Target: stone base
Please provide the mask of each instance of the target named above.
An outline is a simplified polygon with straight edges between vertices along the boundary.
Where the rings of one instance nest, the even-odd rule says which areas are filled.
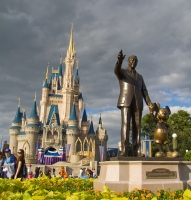
[[[110,189],[119,192],[126,190],[130,191],[136,188],[141,189],[145,188],[154,192],[160,189],[165,189],[163,190],[169,189],[172,191],[179,189],[185,189],[191,187],[191,176],[190,178],[191,170],[191,162],[175,161],[107,161],[100,163],[101,167],[100,175],[98,179],[94,181],[94,189],[97,190],[102,191],[104,186],[106,186]]]
[[[129,157],[123,156],[119,156],[117,157],[112,157],[111,156],[110,161],[184,161],[184,158],[180,157],[174,158],[158,157]]]

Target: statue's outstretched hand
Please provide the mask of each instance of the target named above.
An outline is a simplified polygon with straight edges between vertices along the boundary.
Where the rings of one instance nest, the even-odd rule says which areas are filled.
[[[153,103],[151,102],[149,102],[148,105],[150,113],[153,113],[155,107]]]
[[[126,55],[123,55],[123,54],[122,50],[121,50],[118,55],[118,62],[121,63],[122,63]]]

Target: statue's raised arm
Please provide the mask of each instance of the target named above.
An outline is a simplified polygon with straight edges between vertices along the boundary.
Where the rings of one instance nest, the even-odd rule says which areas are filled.
[[[118,57],[118,61],[116,63],[114,70],[114,72],[119,79],[120,76],[120,72],[123,61],[126,55],[123,55],[122,49],[119,53],[117,59]]]

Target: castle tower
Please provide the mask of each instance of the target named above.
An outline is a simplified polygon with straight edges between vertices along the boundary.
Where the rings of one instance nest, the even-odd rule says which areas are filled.
[[[20,99],[19,97],[19,102],[15,117],[12,123],[12,125],[10,129],[9,130],[10,139],[10,143],[9,147],[12,151],[13,154],[16,154],[18,148],[18,144],[17,137],[19,133],[21,128],[21,124],[22,120],[21,121],[22,116],[22,112],[20,110]]]
[[[38,134],[40,130],[39,123],[39,116],[37,114],[36,98],[36,94],[35,92],[35,97],[33,106],[29,117],[28,118],[27,122],[28,122],[25,130],[26,134],[26,138],[29,145],[27,150],[28,158],[28,162],[33,163],[35,163],[34,162],[36,155],[36,146],[38,139]]]
[[[88,133],[89,147],[89,152],[92,152],[91,156],[94,158],[95,156],[95,133],[92,118],[91,120]]]
[[[101,116],[101,113],[100,116],[97,130],[96,131],[96,145],[95,149],[96,147],[95,154],[95,160],[100,161],[100,157],[99,146],[104,146],[104,153],[103,160],[106,160],[107,158],[107,144],[108,138],[107,131],[103,128],[103,124]]]
[[[78,127],[78,120],[76,116],[76,111],[75,104],[73,104],[72,111],[70,117],[68,121],[68,126],[66,131],[67,139],[67,144],[68,144],[72,145],[70,147],[70,151],[69,155],[74,155],[75,153],[75,143],[79,135],[80,131],[80,129]]]
[[[42,91],[42,100],[40,102],[41,110],[40,117],[40,121],[44,124],[46,120],[46,114],[47,116],[46,110],[47,112],[48,97],[49,90],[48,75],[49,77],[48,72],[49,63],[47,67],[45,82],[44,80]]]
[[[65,71],[63,85],[63,103],[61,119],[63,121],[67,124],[72,109],[72,105],[75,92],[74,91],[74,79],[73,72],[76,61],[75,56],[76,58],[76,54],[73,41],[73,25],[72,25],[70,37],[69,46],[67,52],[65,60],[64,58],[65,66]]]

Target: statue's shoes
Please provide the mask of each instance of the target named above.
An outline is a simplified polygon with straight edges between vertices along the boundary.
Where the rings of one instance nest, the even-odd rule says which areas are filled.
[[[118,155],[123,156],[127,156],[126,153],[122,152]]]
[[[159,151],[160,152],[156,152],[155,157],[165,157],[165,154],[164,153]]]
[[[175,158],[180,156],[180,155],[177,151],[173,151],[175,152],[172,152],[172,157]]]

